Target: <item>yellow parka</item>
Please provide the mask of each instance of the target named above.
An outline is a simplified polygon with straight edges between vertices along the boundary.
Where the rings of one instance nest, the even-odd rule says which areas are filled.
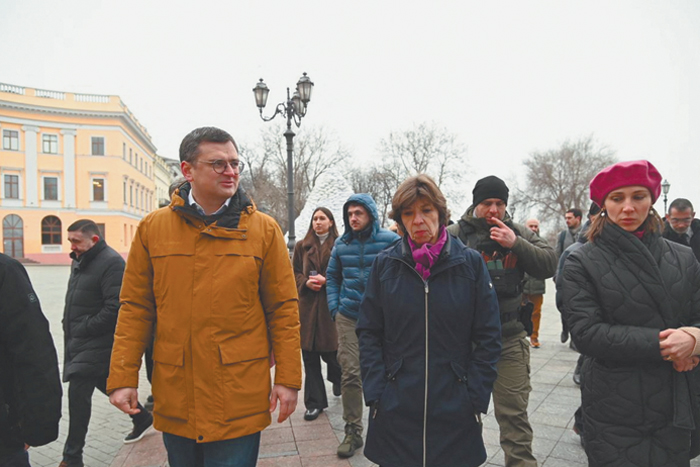
[[[152,337],[155,322],[153,390],[155,429],[205,443],[234,438],[260,431],[270,424],[269,401],[271,386],[269,359],[271,342],[276,357],[275,384],[297,389],[301,388],[301,370],[298,303],[294,276],[281,230],[273,219],[258,211],[240,188],[222,217],[210,224],[185,202],[190,184],[186,184],[173,194],[171,205],[147,215],[140,223],[129,253],[120,298],[121,304],[111,361],[108,391],[124,387],[137,387],[141,357]]]

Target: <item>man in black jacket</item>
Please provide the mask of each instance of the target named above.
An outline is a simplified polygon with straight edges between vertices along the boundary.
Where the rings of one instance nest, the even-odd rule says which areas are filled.
[[[694,218],[695,214],[692,203],[688,200],[683,198],[677,198],[669,205],[669,211],[666,215],[663,237],[674,242],[691,247],[696,258],[700,261],[700,220]]]
[[[101,237],[97,226],[92,220],[79,220],[68,227],[68,239],[71,245],[73,263],[66,296],[63,321],[64,337],[64,359],[63,381],[69,383],[69,431],[63,453],[63,461],[59,467],[83,467],[82,454],[91,414],[91,401],[95,387],[106,395],[106,384],[119,306],[119,296],[125,264],[121,255],[107,245]],[[131,416],[134,426],[133,431],[125,438],[124,443],[139,441],[152,423],[152,416],[139,404],[140,413]]]
[[[56,350],[49,330],[49,324],[42,312],[38,298],[34,291],[24,267],[17,261],[0,253],[0,466],[29,467],[25,446],[42,446],[55,440],[58,436],[58,425],[61,414],[61,400],[62,394]]]

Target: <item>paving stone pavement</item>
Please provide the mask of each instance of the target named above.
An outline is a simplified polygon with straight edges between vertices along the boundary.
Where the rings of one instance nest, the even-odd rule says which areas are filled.
[[[548,280],[540,334],[541,349],[531,349],[532,392],[530,396],[529,413],[534,432],[533,450],[540,465],[544,467],[575,467],[588,465],[577,435],[572,430],[574,413],[580,402],[580,391],[571,378],[578,355],[559,340],[560,328],[559,314],[554,306],[554,285]],[[282,424],[274,423],[263,432],[258,466],[294,467],[332,466],[374,467],[360,452],[348,460],[338,459],[334,452],[344,435],[341,399],[332,395],[330,383],[326,382],[330,407],[316,420],[310,423],[303,420],[303,401],[289,420]],[[165,466],[167,463],[160,433],[153,430],[140,442],[123,446],[122,439],[132,429],[129,418],[110,405],[106,397],[97,392],[93,398],[93,412],[85,452],[85,467],[106,467]],[[29,266],[27,268],[44,310],[50,322],[60,361],[63,354],[63,335],[60,323],[69,271],[67,266]],[[57,466],[61,459],[61,453],[67,430],[67,399],[64,394],[64,417],[61,421],[59,439],[50,445],[29,450],[32,466]],[[499,444],[499,433],[491,405],[489,414],[484,419],[484,437],[488,455],[486,466],[504,466],[504,456]],[[142,368],[140,395],[143,401],[150,391]],[[700,467],[700,459],[691,461],[691,466]]]

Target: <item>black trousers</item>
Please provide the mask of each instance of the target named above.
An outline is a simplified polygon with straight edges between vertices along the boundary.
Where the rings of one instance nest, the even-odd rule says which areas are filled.
[[[322,373],[321,358],[327,365],[327,378],[331,383],[340,384],[341,376],[341,369],[338,363],[336,351],[328,352],[319,352],[302,350],[302,354],[305,368],[305,384],[304,401],[306,409],[324,409],[328,407],[327,397]]]
[[[82,456],[91,415],[92,399],[95,388],[106,395],[106,378],[90,378],[72,377],[69,382],[69,430],[63,453],[63,460],[70,465],[82,466]],[[145,408],[139,402],[138,407],[142,412],[130,416],[134,424],[138,424],[145,417],[149,416]]]

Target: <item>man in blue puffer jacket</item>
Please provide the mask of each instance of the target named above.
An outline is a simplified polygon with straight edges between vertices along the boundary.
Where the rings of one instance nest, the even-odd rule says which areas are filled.
[[[363,445],[362,436],[363,429],[362,420],[363,402],[358,339],[355,333],[360,303],[364,293],[367,280],[373,261],[379,252],[399,240],[399,235],[380,227],[376,203],[369,194],[355,194],[349,197],[343,208],[345,231],[343,235],[336,240],[327,269],[327,292],[328,306],[337,328],[339,341],[338,360],[342,368],[341,389],[346,435],[337,452],[340,457],[351,457],[357,449]]]

